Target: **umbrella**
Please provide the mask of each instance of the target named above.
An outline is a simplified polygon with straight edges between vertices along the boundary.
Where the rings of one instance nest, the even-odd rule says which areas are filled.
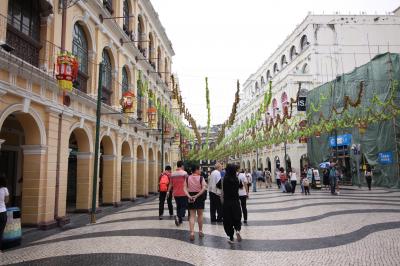
[[[321,164],[320,162],[319,167],[323,169],[329,168],[330,164],[330,162],[324,162],[322,163]]]

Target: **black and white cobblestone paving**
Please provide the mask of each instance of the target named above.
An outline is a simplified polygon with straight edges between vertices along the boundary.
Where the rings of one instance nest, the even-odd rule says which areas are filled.
[[[298,193],[292,196],[273,189],[263,190],[251,194],[248,202],[249,218],[248,224],[242,227],[243,242],[228,244],[222,225],[210,223],[208,205],[205,212],[204,239],[196,237],[194,242],[189,242],[189,230],[187,221],[178,228],[168,216],[163,220],[158,220],[158,199],[154,198],[139,204],[126,203],[124,208],[104,213],[95,225],[84,225],[66,230],[54,230],[50,232],[36,232],[25,236],[21,247],[3,252],[0,256],[0,264],[31,265],[214,265],[400,265],[400,191],[379,189],[371,191],[363,190],[342,190],[340,196],[332,196],[326,191],[313,191],[309,197]]]

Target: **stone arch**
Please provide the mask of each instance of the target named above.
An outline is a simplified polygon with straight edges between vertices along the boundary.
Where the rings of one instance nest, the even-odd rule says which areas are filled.
[[[23,104],[14,104],[3,110],[0,116],[0,129],[8,116],[14,113],[22,119],[21,124],[24,128],[24,130],[29,130],[25,133],[31,137],[25,141],[25,145],[34,144],[46,145],[47,141],[46,130],[43,121],[38,113],[34,109],[30,107],[27,113],[23,112],[24,108]],[[28,117],[31,117],[35,120],[33,121]]]
[[[22,224],[36,224],[50,222],[54,220],[54,209],[43,206],[42,201],[44,197],[54,198],[54,190],[49,192],[49,187],[42,184],[50,178],[55,178],[55,172],[49,176],[47,171],[46,162],[47,155],[46,136],[46,131],[42,120],[40,116],[33,108],[29,108],[27,112],[23,112],[23,104],[16,104],[10,106],[2,111],[0,115],[0,139],[5,140],[1,147],[0,162],[6,162],[6,165],[0,165],[0,174],[5,174],[9,184],[10,194],[10,204],[21,207]],[[1,130],[3,127],[10,130]]]
[[[279,156],[275,156],[274,159],[274,164],[275,172],[278,171],[281,166],[282,166],[280,160]]]
[[[271,161],[269,157],[267,157],[266,160],[266,167],[271,173],[272,171],[272,166]]]
[[[137,146],[136,155],[137,166],[136,168],[137,188],[137,195],[140,196],[147,196],[146,184],[146,180],[145,176],[146,172],[145,165],[145,159],[143,147],[140,145]]]
[[[92,182],[93,160],[93,149],[90,131],[87,127],[80,128],[80,123],[79,122],[72,125],[70,128],[68,145],[69,155],[66,163],[68,168],[66,181],[63,180],[65,185],[60,188],[67,190],[60,193],[66,196],[65,200],[62,204],[61,209],[65,208],[69,212],[77,211],[82,212],[89,212],[92,196]]]
[[[303,35],[301,38],[300,43],[300,49],[301,51],[305,50],[305,47],[306,49],[309,45],[310,44],[308,40],[307,35]]]
[[[80,127],[81,123],[80,122],[76,122],[71,126],[69,131],[69,135],[71,135],[72,132],[77,129],[81,129],[87,136],[89,140],[88,143],[88,147],[84,147],[84,150],[81,151],[85,152],[93,152],[94,150],[93,145],[94,147],[93,142],[90,137],[90,136],[94,136],[92,134],[92,130],[88,127],[85,124],[82,128]]]

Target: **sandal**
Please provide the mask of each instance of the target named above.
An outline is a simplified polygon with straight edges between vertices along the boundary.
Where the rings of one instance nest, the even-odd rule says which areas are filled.
[[[190,241],[194,241],[195,239],[195,238],[194,234],[190,234]]]
[[[203,232],[199,232],[199,237],[202,238],[204,237],[204,233]]]

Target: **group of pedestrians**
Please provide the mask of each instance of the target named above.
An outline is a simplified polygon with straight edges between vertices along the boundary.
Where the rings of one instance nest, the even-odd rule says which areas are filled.
[[[170,166],[166,167],[164,172],[159,176],[159,220],[163,219],[165,199],[167,201],[170,217],[173,215],[172,197],[174,197],[176,204],[176,214],[174,218],[176,226],[181,226],[187,210],[189,210],[189,217],[190,241],[194,241],[195,237],[195,222],[197,219],[198,227],[198,234],[199,238],[204,237],[203,228],[203,215],[207,193],[207,189],[209,190],[210,204],[210,215],[212,223],[223,223],[224,229],[228,237],[228,242],[233,243],[235,233],[238,242],[242,240],[240,233],[241,228],[242,212],[244,219],[244,223],[247,223],[247,201],[249,190],[249,180],[244,171],[238,172],[239,168],[235,165],[228,164],[224,171],[221,164],[217,163],[214,171],[212,171],[208,178],[208,185],[205,179],[200,173],[200,169],[198,165],[193,165],[191,170],[192,174],[190,176],[184,169],[182,161],[178,161],[176,171],[172,172]]]

